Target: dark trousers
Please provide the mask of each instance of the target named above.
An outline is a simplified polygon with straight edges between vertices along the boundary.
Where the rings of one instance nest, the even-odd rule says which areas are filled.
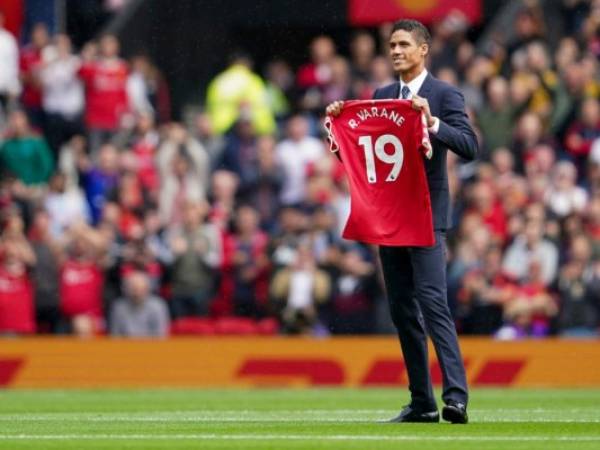
[[[430,410],[436,409],[429,368],[427,341],[428,334],[432,340],[443,375],[443,399],[446,404],[451,400],[467,404],[468,397],[466,378],[455,327],[447,304],[445,242],[445,231],[435,231],[436,244],[432,247],[389,247],[381,246],[379,250],[392,319],[397,329],[408,375],[411,395],[411,405],[416,408]]]

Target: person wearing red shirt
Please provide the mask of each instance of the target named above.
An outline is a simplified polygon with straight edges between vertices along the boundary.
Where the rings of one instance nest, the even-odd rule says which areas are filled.
[[[156,199],[160,188],[160,176],[156,161],[158,147],[160,140],[159,134],[155,127],[154,118],[150,112],[138,113],[135,134],[132,138],[130,144],[135,163],[136,174],[143,188],[148,191],[151,197]]]
[[[35,265],[35,255],[23,235],[15,236],[6,232],[0,241],[0,334],[9,333],[35,333],[34,304],[34,291],[28,271],[28,266]]]
[[[23,88],[21,100],[31,122],[34,127],[38,128],[42,128],[44,124],[44,119],[42,107],[42,93],[39,80],[37,73],[42,63],[42,53],[44,49],[49,43],[49,35],[46,25],[42,23],[38,23],[33,27],[31,35],[31,43],[21,49],[19,62],[20,72]]]
[[[82,223],[73,225],[69,231],[70,235],[70,241],[67,255],[60,269],[59,293],[60,297],[60,307],[62,314],[69,322],[73,332],[78,335],[89,335],[103,330],[103,306],[104,274],[101,262],[106,250],[106,244],[103,236],[93,229]]]
[[[127,93],[127,82],[129,75],[129,70],[126,62],[119,58],[119,41],[114,35],[104,35],[100,41],[100,57],[93,60],[91,46],[83,52],[85,60],[79,71],[79,75],[83,82],[85,87],[86,106],[85,111],[85,121],[89,131],[90,147],[93,151],[112,138],[113,134],[118,130],[122,117],[129,109],[129,101]]]
[[[304,110],[316,111],[324,106],[323,90],[333,78],[332,63],[336,56],[336,49],[333,40],[328,36],[317,36],[311,43],[311,60],[299,67],[296,77],[296,85],[301,93],[301,97],[299,102]]]
[[[489,230],[498,244],[504,245],[508,237],[508,220],[502,204],[494,191],[494,187],[488,183],[480,181],[474,184],[472,188],[471,195],[472,208],[466,213],[477,213],[481,218],[483,223]]]

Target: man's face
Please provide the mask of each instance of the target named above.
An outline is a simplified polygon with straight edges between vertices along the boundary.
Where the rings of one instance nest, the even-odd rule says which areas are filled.
[[[419,43],[415,38],[412,33],[404,30],[396,30],[391,36],[389,42],[389,50],[393,68],[395,72],[403,73],[409,71],[418,65],[423,64],[428,51],[428,46],[424,43]]]

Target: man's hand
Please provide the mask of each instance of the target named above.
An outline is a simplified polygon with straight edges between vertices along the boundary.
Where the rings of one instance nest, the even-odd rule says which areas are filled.
[[[428,102],[428,100],[422,97],[416,96],[418,95],[413,95],[412,100],[412,108],[424,112],[428,127],[432,127],[435,123],[434,117],[432,116]]]
[[[327,115],[337,116],[341,113],[343,106],[344,102],[342,101],[335,101],[327,106],[326,111]]]

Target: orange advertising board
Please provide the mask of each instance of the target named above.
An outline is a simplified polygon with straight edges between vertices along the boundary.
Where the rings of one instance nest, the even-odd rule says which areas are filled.
[[[218,338],[178,338],[159,341],[109,339],[80,340],[69,338],[30,338],[0,341],[0,386],[8,388],[158,387],[237,387],[260,386],[399,386],[407,383],[405,366],[401,358],[398,344],[393,337],[358,338],[354,337],[325,339],[273,337],[222,337]],[[499,385],[521,387],[555,386],[564,387],[600,386],[600,341],[542,340],[503,342],[481,339],[462,339],[461,343],[468,377],[472,386],[488,386]],[[432,355],[431,367],[434,383],[441,383],[440,369]]]

